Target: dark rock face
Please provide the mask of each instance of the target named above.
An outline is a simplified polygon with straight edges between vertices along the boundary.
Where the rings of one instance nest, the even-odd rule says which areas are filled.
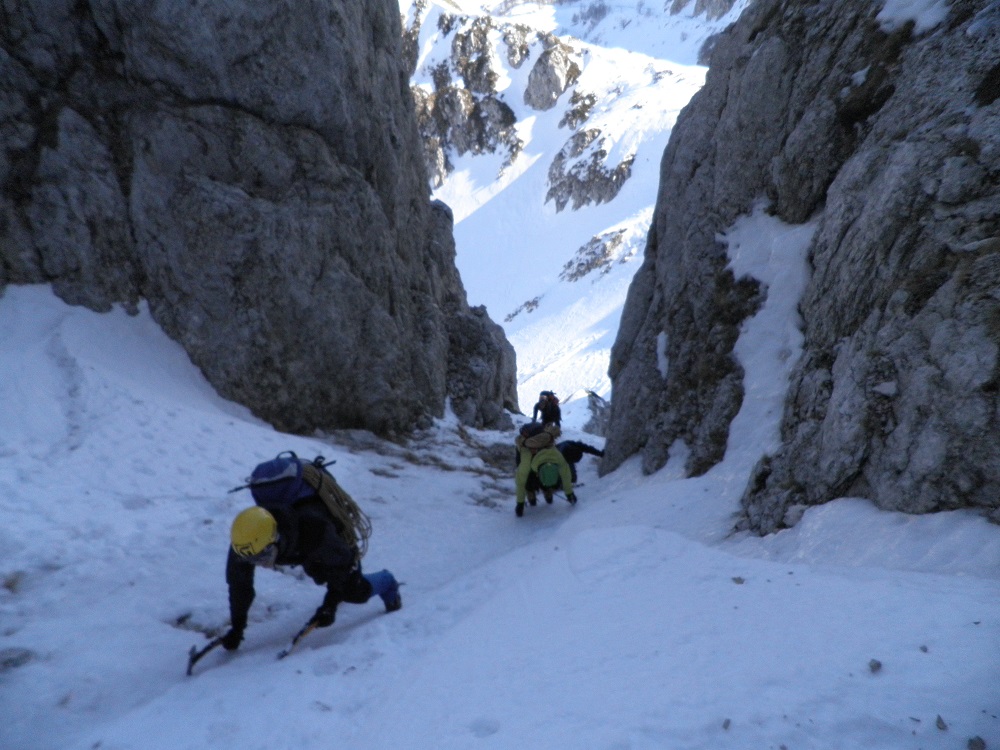
[[[882,6],[862,0],[810,3],[758,0],[715,45],[707,83],[681,115],[663,158],[659,199],[642,269],[633,282],[611,364],[614,392],[604,472],[639,452],[648,472],[663,466],[674,440],[683,439],[691,450],[687,471],[700,474],[723,457],[730,421],[743,400],[742,371],[731,353],[739,325],[767,293],[750,282],[734,282],[715,237],[762,197],[785,223],[819,222],[810,250],[811,279],[800,305],[806,339],[785,406],[781,451],[761,461],[745,492],[743,527],[767,533],[792,522],[800,508],[851,495],[869,497],[881,508],[917,513],[972,506],[994,513],[1000,504],[1000,359],[1000,74],[1000,5],[983,0],[954,3],[944,21],[930,29],[884,25],[876,16]],[[671,363],[666,378],[657,366],[659,355]]]
[[[292,5],[178,3],[133,0],[27,0],[0,14],[0,283],[50,283],[63,300],[101,310],[146,299],[156,321],[185,348],[216,389],[285,431],[361,426],[381,433],[405,430],[441,413],[453,384],[448,373],[464,373],[454,384],[466,418],[476,426],[501,425],[502,404],[516,403],[512,350],[498,327],[468,306],[455,266],[449,214],[432,208],[403,58],[398,4],[389,0],[366,3],[306,0]],[[450,341],[460,331],[463,342],[480,335],[479,350]]]

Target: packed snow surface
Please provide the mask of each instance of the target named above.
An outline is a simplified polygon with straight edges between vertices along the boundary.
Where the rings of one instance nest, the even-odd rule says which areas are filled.
[[[763,387],[738,418],[725,461],[700,478],[684,479],[677,460],[653,476],[643,476],[634,462],[599,480],[593,456],[582,460],[576,508],[561,499],[513,515],[513,434],[463,430],[449,417],[403,446],[353,432],[307,438],[281,434],[215,394],[180,348],[161,333],[146,312],[97,314],[59,302],[47,287],[9,287],[0,301],[0,503],[3,512],[0,605],[0,747],[16,750],[280,748],[580,748],[955,748],[974,736],[1000,743],[996,678],[1000,662],[1000,532],[969,511],[914,517],[876,511],[866,499],[848,498],[806,511],[798,526],[763,539],[729,532],[754,454],[760,451],[761,420],[776,420],[771,383],[784,379],[783,360],[747,368]],[[295,570],[260,571],[246,641],[236,654],[213,650],[186,676],[187,652],[227,626],[228,610],[223,573],[230,519],[251,501],[245,492],[230,493],[258,462],[285,450],[337,460],[333,472],[374,520],[366,570],[391,569],[403,583],[403,610],[386,615],[377,597],[365,605],[341,605],[335,625],[308,635],[288,659],[275,659],[320,603],[322,590]],[[759,325],[747,325],[748,349],[769,347],[766,307]],[[565,433],[600,447],[602,441],[567,423]],[[493,445],[500,461],[483,460]]]
[[[744,406],[734,420],[724,461],[700,478],[684,478],[682,443],[662,471],[643,477],[636,460],[599,479],[595,457],[582,459],[575,508],[561,497],[514,517],[513,434],[462,429],[450,414],[405,442],[389,443],[361,431],[299,436],[282,434],[218,395],[145,310],[99,314],[64,304],[45,286],[8,287],[0,297],[0,614],[0,747],[4,750],[228,750],[429,748],[906,749],[1000,747],[1000,529],[969,511],[917,516],[878,512],[865,498],[846,498],[805,510],[794,527],[762,539],[731,531],[754,462],[775,446],[788,377],[802,346],[796,307],[808,271],[804,252],[815,226],[783,226],[759,208],[723,233],[734,274],[754,276],[768,286],[767,304],[745,324],[736,350],[746,373]],[[603,439],[584,433],[587,388],[610,397],[607,363],[629,281],[638,264],[656,193],[659,160],[677,112],[704,79],[695,54],[712,28],[686,12],[672,17],[637,4],[431,2],[470,13],[504,9],[513,19],[574,36],[590,47],[581,82],[601,91],[616,90],[628,111],[597,111],[623,150],[636,153],[633,177],[613,203],[560,212],[544,202],[548,163],[562,143],[557,113],[524,115],[525,152],[500,179],[498,157],[463,158],[436,196],[454,205],[459,266],[472,304],[485,304],[517,348],[522,411],[529,412],[539,389],[555,389],[563,399],[564,434],[601,447]],[[379,600],[340,607],[335,624],[309,634],[286,660],[275,658],[319,605],[323,592],[298,570],[260,571],[246,639],[238,652],[212,651],[186,676],[187,652],[229,624],[224,568],[231,519],[252,501],[246,491],[232,492],[258,463],[286,450],[336,461],[331,470],[374,521],[365,570],[391,569],[402,582],[403,610],[386,615]],[[573,283],[559,277],[564,266],[592,235],[620,231],[624,241],[610,266]],[[883,17],[929,19],[942,3],[887,0]]]

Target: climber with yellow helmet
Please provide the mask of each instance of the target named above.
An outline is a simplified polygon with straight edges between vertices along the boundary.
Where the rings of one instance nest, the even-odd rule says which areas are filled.
[[[402,606],[398,582],[387,569],[368,575],[362,574],[360,560],[361,554],[353,536],[345,531],[346,523],[333,515],[323,499],[305,483],[300,484],[304,489],[291,501],[263,504],[255,492],[258,504],[242,511],[233,519],[226,570],[232,628],[220,639],[226,650],[236,650],[242,641],[251,605],[255,596],[254,577],[256,567],[299,566],[318,584],[326,587],[326,594],[306,628],[326,627],[334,622],[337,607],[340,602],[365,603],[376,593],[381,597],[387,612],[397,611]]]

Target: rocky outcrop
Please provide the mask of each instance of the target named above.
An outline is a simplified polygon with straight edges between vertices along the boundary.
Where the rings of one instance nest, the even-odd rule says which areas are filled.
[[[575,58],[576,54],[570,46],[549,35],[544,36],[545,48],[534,63],[528,77],[528,82],[523,96],[525,104],[536,110],[545,111],[554,107],[559,98],[580,77],[581,69]]]
[[[506,151],[508,164],[520,153],[523,145],[516,132],[516,120],[513,111],[496,89],[500,63],[489,35],[502,32],[508,64],[518,68],[527,56],[527,28],[507,26],[501,30],[491,16],[469,19],[445,14],[439,21],[446,35],[452,35],[451,54],[448,60],[437,65],[433,71],[433,91],[417,86],[413,87],[413,97],[416,103],[417,120],[423,143],[426,164],[434,186],[440,186],[445,176],[453,169],[449,154],[480,154]],[[416,17],[406,33],[409,39],[418,38],[425,8],[419,2],[415,6]]]
[[[736,0],[695,0],[694,4],[693,13],[697,16],[704,15],[711,20],[720,19],[732,10],[736,3]],[[670,7],[670,14],[677,14],[686,9],[691,5],[691,0],[672,0]]]
[[[484,306],[469,307],[455,264],[456,250],[453,232],[453,217],[447,205],[435,200],[431,206],[442,267],[442,274],[447,291],[442,301],[442,307],[446,315],[449,350],[447,362],[448,393],[452,410],[462,423],[479,428],[513,429],[514,425],[509,413],[520,413],[516,391],[517,369],[515,352],[500,326],[490,319]]]
[[[758,465],[744,495],[741,527],[768,533],[794,520],[802,508],[843,496],[868,496],[881,508],[917,513],[972,506],[993,513],[1000,503],[1000,359],[1000,81],[1000,7],[986,0],[955,3],[938,24],[926,14],[916,24],[878,15],[882,4],[858,0],[807,4],[758,0],[716,44],[707,82],[678,120],[663,160],[659,198],[643,265],[633,282],[612,357],[614,396],[604,472],[639,452],[647,472],[663,466],[676,439],[690,447],[687,471],[700,474],[722,458],[730,422],[744,397],[740,368],[731,351],[741,322],[756,309],[766,290],[731,276],[717,235],[761,198],[769,200],[772,212],[788,223],[819,222],[810,251],[812,277],[800,305],[805,335],[804,351],[794,373],[782,423],[782,448]],[[665,377],[658,366],[661,356],[671,364]]]
[[[595,392],[587,390],[588,404],[588,409],[591,415],[590,419],[584,424],[583,431],[600,436],[604,436],[606,432],[610,413],[610,403]]]
[[[591,238],[589,242],[577,250],[575,257],[565,264],[560,274],[560,279],[570,282],[578,281],[596,271],[605,274],[609,272],[615,262],[624,262],[632,255],[620,252],[628,236],[627,229],[616,229]]]
[[[592,203],[599,204],[613,200],[630,177],[634,156],[629,156],[612,168],[607,167],[608,152],[604,147],[604,138],[600,130],[587,128],[574,134],[555,157],[549,169],[549,187],[545,201],[555,201],[557,211],[562,211],[570,202],[575,210]]]
[[[25,0],[0,12],[0,283],[50,283],[63,300],[100,310],[145,299],[155,320],[184,347],[217,390],[285,431],[361,427],[384,433],[408,429],[442,413],[449,394],[461,404],[461,415],[476,426],[501,424],[503,404],[516,406],[510,345],[483,312],[469,309],[455,266],[450,217],[431,206],[406,71],[401,60],[398,4],[388,0],[366,3],[307,1],[278,6],[248,2],[184,4],[131,0]]]
[[[540,112],[551,110],[562,100],[567,107],[559,123],[570,131],[565,144],[549,166],[549,187],[545,200],[554,202],[558,212],[570,205],[574,209],[613,200],[630,177],[634,155],[625,156],[619,164],[609,164],[609,138],[597,127],[583,127],[598,99],[594,94],[574,90],[581,73],[582,53],[568,42],[549,33],[496,19],[492,16],[467,17],[444,13],[437,17],[437,28],[444,39],[451,39],[448,57],[425,64],[433,86],[415,85],[413,91],[426,162],[434,186],[440,186],[453,168],[452,157],[467,154],[505,153],[501,173],[514,162],[525,146],[518,136],[516,116],[505,97],[520,96],[526,106]],[[412,8],[414,17],[405,34],[412,64],[417,66],[416,46],[428,7],[417,1]],[[496,89],[501,81],[509,84],[513,72],[530,63],[523,91]]]

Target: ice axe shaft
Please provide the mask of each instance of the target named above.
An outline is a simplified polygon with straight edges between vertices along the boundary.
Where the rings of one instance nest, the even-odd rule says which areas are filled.
[[[297,645],[299,641],[311,632],[318,626],[315,618],[309,621],[295,636],[288,647],[280,652],[279,653],[277,658],[280,660],[290,655]]]

